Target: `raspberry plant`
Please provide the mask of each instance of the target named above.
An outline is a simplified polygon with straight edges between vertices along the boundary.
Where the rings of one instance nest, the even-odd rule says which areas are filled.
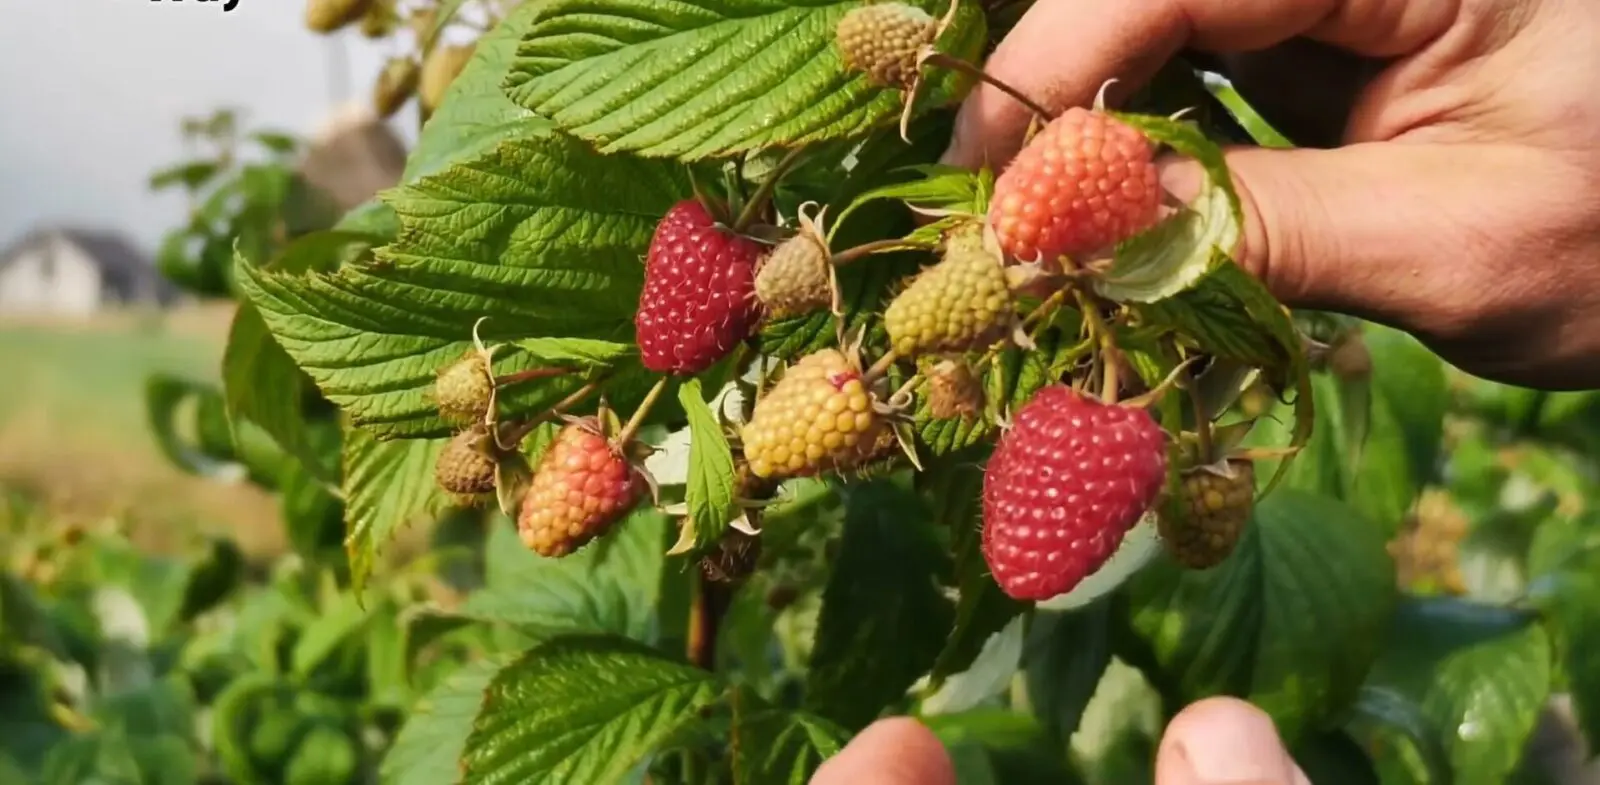
[[[927,0],[906,3],[542,0],[516,4],[494,21],[428,119],[400,186],[278,255],[240,246],[234,273],[264,331],[235,331],[226,376],[230,389],[264,389],[302,372],[340,411],[346,544],[353,590],[363,593],[397,529],[468,509],[486,521],[487,584],[460,603],[419,608],[432,623],[498,630],[494,650],[435,689],[399,731],[382,767],[385,782],[797,783],[876,716],[914,712],[941,733],[971,781],[1127,781],[1115,744],[1074,734],[1110,702],[1164,716],[1203,695],[1238,694],[1269,711],[1314,779],[1501,782],[1515,767],[1566,641],[1585,646],[1582,612],[1537,602],[1495,606],[1401,592],[1386,546],[1437,469],[1445,379],[1440,362],[1410,338],[1338,315],[1289,312],[1232,259],[1242,218],[1220,145],[1283,142],[1231,91],[1180,59],[1114,109],[1105,99],[1052,116],[1006,85],[997,85],[1039,114],[1039,133],[1006,169],[967,171],[937,164],[956,108],[1016,9]],[[1187,204],[1160,192],[1151,161],[1157,151],[1199,161],[1207,182]],[[304,425],[291,408],[255,407],[245,414],[280,442],[301,443]],[[1094,728],[1132,740],[1150,732],[1131,709]],[[1244,494],[1200,478],[1253,482]],[[443,3],[431,31],[463,4]]]

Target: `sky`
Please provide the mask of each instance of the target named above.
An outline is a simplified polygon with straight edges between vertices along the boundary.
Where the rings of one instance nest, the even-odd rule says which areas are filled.
[[[184,198],[178,193],[156,196],[145,188],[149,172],[185,157],[178,124],[185,115],[207,114],[223,104],[240,108],[245,127],[266,126],[305,136],[315,132],[346,100],[363,101],[394,42],[371,42],[350,30],[331,40],[302,27],[304,0],[239,0],[232,12],[223,12],[223,2],[203,3],[192,0],[0,0],[5,30],[0,47],[0,249],[41,223],[121,231],[145,251],[153,251],[161,235],[184,219]],[[409,106],[391,121],[404,140],[414,140],[415,113]],[[343,44],[349,76],[340,95],[329,75],[339,73],[335,51]]]

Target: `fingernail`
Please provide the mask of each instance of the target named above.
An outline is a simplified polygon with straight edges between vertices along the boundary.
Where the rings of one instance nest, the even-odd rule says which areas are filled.
[[[1231,727],[1227,743],[1196,745],[1185,743],[1179,745],[1177,752],[1192,774],[1191,782],[1207,785],[1290,785],[1294,780],[1296,767],[1284,749],[1270,720],[1258,720],[1247,723],[1256,727]]]

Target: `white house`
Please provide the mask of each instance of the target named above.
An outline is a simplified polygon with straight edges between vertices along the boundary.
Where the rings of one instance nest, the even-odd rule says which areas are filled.
[[[104,309],[125,305],[166,306],[178,298],[175,288],[161,276],[150,260],[120,235],[69,228],[45,228],[30,233],[0,253],[0,315],[88,315]]]

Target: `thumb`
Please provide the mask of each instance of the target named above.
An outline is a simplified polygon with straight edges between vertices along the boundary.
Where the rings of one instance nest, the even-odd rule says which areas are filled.
[[[1310,785],[1309,781],[1286,750],[1270,717],[1249,703],[1237,699],[1220,697],[1199,701],[1185,708],[1169,724],[1157,752],[1155,785]]]
[[[1519,162],[1504,160],[1501,149],[1446,149],[1420,144],[1376,142],[1328,150],[1240,148],[1227,151],[1227,162],[1242,205],[1244,224],[1236,259],[1289,307],[1337,311],[1395,324],[1438,330],[1452,316],[1443,310],[1484,282],[1463,261],[1485,255],[1468,253],[1472,238],[1493,237],[1481,205],[1501,200],[1482,193],[1486,183],[1505,182],[1494,170],[1515,171]],[[1171,158],[1162,161],[1162,184],[1179,199],[1192,199],[1204,182],[1204,171],[1193,160]]]
[[[849,742],[839,754],[823,763],[810,780],[810,785],[856,785],[861,782],[877,785],[955,785],[956,779],[952,763],[942,743],[934,733],[913,719],[905,717],[892,717],[874,722]]]

